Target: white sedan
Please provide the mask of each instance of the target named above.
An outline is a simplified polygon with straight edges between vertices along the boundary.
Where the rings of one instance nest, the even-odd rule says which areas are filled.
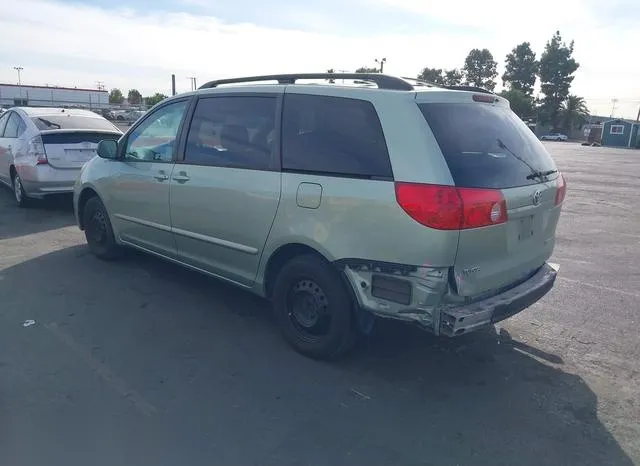
[[[549,133],[551,134],[541,136],[540,140],[560,141],[566,141],[568,140],[568,136],[564,134],[558,133]]]
[[[117,127],[104,118],[88,110],[52,108],[13,107],[0,116],[0,181],[13,189],[17,205],[24,208],[31,198],[40,198],[49,194],[73,192],[74,184],[83,165],[95,155],[98,142],[103,139],[119,139],[122,133]]]

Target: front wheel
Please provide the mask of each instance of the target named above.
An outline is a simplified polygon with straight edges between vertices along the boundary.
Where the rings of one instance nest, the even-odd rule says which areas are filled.
[[[104,260],[111,260],[119,257],[121,251],[115,240],[115,238],[107,211],[100,199],[96,197],[92,197],[87,202],[84,208],[83,215],[85,235],[88,246],[91,252],[97,257]]]
[[[274,286],[273,299],[277,322],[284,337],[291,346],[299,352],[307,356],[318,359],[337,359],[351,349],[356,341],[357,330],[353,317],[353,302],[338,272],[322,259],[313,255],[302,255],[294,258],[286,264],[279,273]]]

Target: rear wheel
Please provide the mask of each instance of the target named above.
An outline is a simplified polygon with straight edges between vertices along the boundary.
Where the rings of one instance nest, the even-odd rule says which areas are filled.
[[[23,187],[21,178],[16,171],[13,175],[12,181],[14,196],[16,203],[18,207],[23,208],[27,207],[29,203],[29,200],[25,192]]]
[[[284,337],[291,346],[299,352],[310,357],[320,359],[337,359],[351,349],[356,341],[357,329],[353,319],[353,303],[338,272],[322,259],[313,255],[305,255],[292,258],[281,270],[277,277],[273,293],[274,308],[279,327]]]
[[[83,218],[85,235],[89,249],[97,257],[104,260],[111,260],[120,257],[121,250],[116,241],[106,208],[98,197],[93,197],[87,201],[84,209]]]

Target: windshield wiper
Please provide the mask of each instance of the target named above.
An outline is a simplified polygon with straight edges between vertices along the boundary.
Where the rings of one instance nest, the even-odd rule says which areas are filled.
[[[55,123],[52,122],[46,119],[39,117],[37,119],[44,123],[49,127],[54,127],[57,129],[61,129],[61,127],[59,124]]]
[[[549,175],[551,175],[558,172],[558,170],[554,169],[553,170],[541,171],[537,171],[527,176],[527,179],[543,178]]]
[[[549,175],[557,172],[557,170],[540,171],[534,168],[525,160],[516,154],[504,144],[504,143],[500,138],[496,138],[499,148],[507,151],[511,155],[515,158],[520,161],[527,166],[532,173],[525,178],[529,180],[538,178],[542,178]]]

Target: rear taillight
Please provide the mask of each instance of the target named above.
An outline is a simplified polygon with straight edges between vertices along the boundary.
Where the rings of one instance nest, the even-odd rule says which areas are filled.
[[[458,188],[451,186],[432,185],[412,183],[396,183],[395,186],[397,202],[408,215],[418,222],[428,227],[441,230],[453,230],[477,228],[505,223],[507,219],[507,211],[506,202],[500,190],[465,188]]]
[[[556,180],[557,188],[555,200],[555,205],[560,205],[564,200],[566,195],[566,191],[567,187],[565,178],[561,173]]]
[[[28,154],[36,159],[36,165],[40,165],[47,164],[48,162],[43,142],[41,136],[38,135],[31,139],[29,143]]]

